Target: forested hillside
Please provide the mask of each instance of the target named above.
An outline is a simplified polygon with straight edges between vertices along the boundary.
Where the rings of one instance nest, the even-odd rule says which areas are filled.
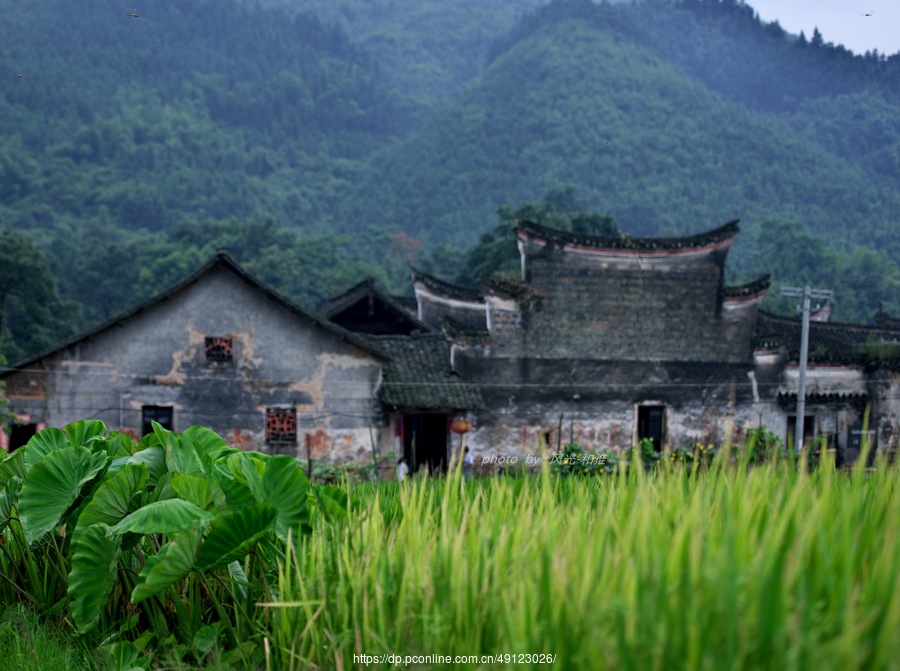
[[[311,11],[327,23],[337,25],[347,33],[353,41],[375,57],[389,82],[425,108],[456,93],[469,81],[482,71],[494,43],[508,33],[523,14],[546,1],[544,0],[260,0],[261,6],[282,8],[291,11]]]
[[[741,217],[743,230],[729,260],[729,282],[772,271],[776,281],[766,306],[789,311],[793,306],[777,297],[778,282],[835,286],[839,319],[866,320],[881,302],[900,313],[900,242],[894,232],[900,216],[900,57],[856,56],[816,35],[797,38],[759,20],[738,0],[688,0],[594,5],[586,0],[258,0],[188,0],[132,10],[108,0],[9,0],[0,4],[0,230],[22,230],[36,243],[57,282],[60,307],[46,323],[24,310],[20,297],[0,303],[1,351],[12,357],[123,309],[190,271],[221,245],[280,289],[313,308],[327,295],[372,273],[388,291],[408,291],[407,260],[450,279],[474,283],[491,264],[508,265],[510,218],[517,212],[575,221],[589,213],[631,235],[683,235]],[[558,194],[578,199],[580,213],[559,208]]]
[[[148,6],[138,18],[128,18],[120,3],[104,0],[74,3],[57,0],[35,0],[0,5],[0,60],[6,75],[0,78],[0,122],[4,131],[0,144],[0,213],[6,226],[52,229],[70,219],[78,229],[93,221],[119,229],[163,230],[184,217],[276,216],[283,225],[324,226],[345,188],[365,169],[368,153],[404,130],[404,109],[397,95],[384,85],[371,58],[336,29],[323,26],[313,15],[302,14],[289,19],[284,13],[248,8],[231,0],[197,0]]]

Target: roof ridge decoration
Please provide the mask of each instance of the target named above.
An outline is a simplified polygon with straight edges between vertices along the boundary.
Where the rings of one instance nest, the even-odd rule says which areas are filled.
[[[482,303],[484,302],[484,297],[481,290],[456,284],[445,281],[418,269],[410,265],[411,277],[413,283],[420,283],[436,293],[446,297],[464,301]]]
[[[727,286],[723,288],[723,296],[726,298],[741,298],[754,297],[766,292],[771,284],[771,274],[767,274],[763,276],[743,285],[735,286]]]
[[[304,308],[251,274],[226,252],[220,248],[210,259],[195,271],[179,282],[157,294],[95,326],[68,338],[44,350],[11,365],[0,373],[0,377],[38,361],[58,351],[101,333],[121,322],[137,315],[153,307],[195,283],[215,267],[222,266],[233,272],[240,278],[265,295],[303,319],[311,326],[321,328],[337,338],[347,342],[385,361],[390,361],[390,356],[365,339]]]
[[[520,220],[516,222],[517,233],[531,236],[560,245],[573,245],[598,249],[640,251],[669,251],[692,250],[718,244],[734,238],[739,231],[739,219],[735,219],[719,227],[697,235],[675,238],[633,238],[627,235],[612,237],[572,232],[551,228],[529,221]]]
[[[521,300],[529,298],[532,294],[532,288],[529,283],[521,279],[505,276],[498,273],[492,273],[482,276],[481,283],[485,294],[493,294],[504,298],[508,298],[516,300]]]
[[[370,277],[329,299],[318,313],[322,317],[329,320],[337,314],[354,304],[365,295],[372,293],[398,315],[414,324],[417,328],[426,332],[437,332],[434,328],[424,323],[414,316],[393,297],[379,290],[375,285],[375,277]]]

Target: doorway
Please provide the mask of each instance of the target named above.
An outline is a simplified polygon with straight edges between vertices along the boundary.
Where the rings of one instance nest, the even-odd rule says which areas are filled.
[[[648,439],[652,441],[656,450],[662,450],[662,446],[664,441],[665,427],[665,406],[640,406],[638,409],[638,420],[637,435],[638,441]]]
[[[426,465],[430,473],[444,472],[447,468],[448,458],[448,431],[449,415],[445,413],[419,413],[404,416],[403,423],[404,455],[412,473],[416,472],[421,466]]]
[[[803,434],[801,443],[805,448],[809,443],[815,436],[815,416],[808,415],[803,417]],[[793,450],[796,440],[797,420],[796,415],[789,415],[787,419],[787,427],[786,446]]]

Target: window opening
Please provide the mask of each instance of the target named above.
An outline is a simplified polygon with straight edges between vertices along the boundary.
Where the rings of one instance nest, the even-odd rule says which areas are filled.
[[[653,442],[657,450],[660,450],[663,443],[664,433],[664,418],[665,406],[642,406],[638,408],[638,440],[649,439]]]
[[[229,337],[205,337],[205,351],[207,363],[231,363],[233,360],[233,338]]]
[[[164,428],[168,430],[173,430],[173,408],[170,406],[151,406],[147,405],[142,407],[142,429],[141,436],[145,436],[153,432],[152,422],[157,422]]]
[[[10,453],[19,448],[25,446],[28,442],[37,432],[37,423],[28,423],[24,424],[14,423],[11,427],[8,449]]]
[[[297,418],[295,409],[268,409],[266,412],[266,438],[268,442],[296,442],[297,434]]]

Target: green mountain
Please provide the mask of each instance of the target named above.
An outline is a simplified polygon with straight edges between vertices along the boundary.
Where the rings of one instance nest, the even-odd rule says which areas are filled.
[[[900,243],[893,231],[900,216],[900,56],[854,55],[818,35],[791,37],[776,24],[763,24],[741,0],[663,0],[595,5],[587,0],[439,0],[190,0],[141,8],[137,19],[111,0],[0,0],[0,230],[24,230],[41,248],[66,302],[66,320],[80,327],[97,322],[187,272],[218,246],[225,246],[256,273],[311,307],[346,284],[373,273],[390,292],[407,288],[406,261],[458,281],[477,282],[476,273],[509,266],[511,216],[531,212],[574,221],[587,212],[609,213],[622,231],[634,235],[684,235],[740,217],[744,230],[729,260],[729,282],[772,271],[777,281],[766,306],[789,312],[793,306],[777,297],[778,282],[836,287],[839,319],[866,320],[879,304],[900,312]],[[0,323],[16,326],[16,347],[0,346],[10,356],[64,328],[48,321],[39,338],[27,334],[30,316],[0,303]],[[563,193],[579,207],[559,205]]]
[[[858,158],[830,150],[798,128],[805,114],[812,126],[828,114],[810,116],[813,106],[828,107],[818,100],[805,105],[790,117],[764,113],[714,90],[662,56],[660,49],[644,44],[645,31],[623,24],[635,8],[591,6],[591,19],[551,15],[508,46],[457,100],[436,112],[423,127],[379,157],[374,170],[345,204],[343,220],[353,222],[361,211],[379,211],[386,223],[401,226],[415,237],[466,245],[490,221],[497,205],[533,199],[557,184],[573,184],[594,209],[611,212],[622,229],[633,234],[693,233],[737,217],[751,223],[767,216],[802,220],[837,245],[859,242],[887,249],[900,259],[900,243],[893,234],[892,223],[900,217],[900,193],[894,184],[874,182]],[[873,97],[873,105],[887,106],[883,99]]]
[[[197,0],[148,6],[138,18],[129,18],[119,2],[96,0],[74,3],[57,0],[28,0],[0,5],[0,173],[0,217],[6,226],[50,231],[51,238],[67,225],[80,230],[90,223],[125,231],[164,229],[183,218],[276,217],[283,224],[326,225],[336,203],[367,168],[367,155],[406,129],[403,103],[382,80],[369,54],[352,45],[340,30],[322,25],[316,17],[250,8],[231,0]]]
[[[327,24],[340,26],[355,44],[372,54],[391,85],[416,101],[424,114],[435,103],[452,96],[483,70],[489,53],[495,42],[507,34],[525,12],[541,4],[541,0],[259,0],[262,6],[312,12]]]

